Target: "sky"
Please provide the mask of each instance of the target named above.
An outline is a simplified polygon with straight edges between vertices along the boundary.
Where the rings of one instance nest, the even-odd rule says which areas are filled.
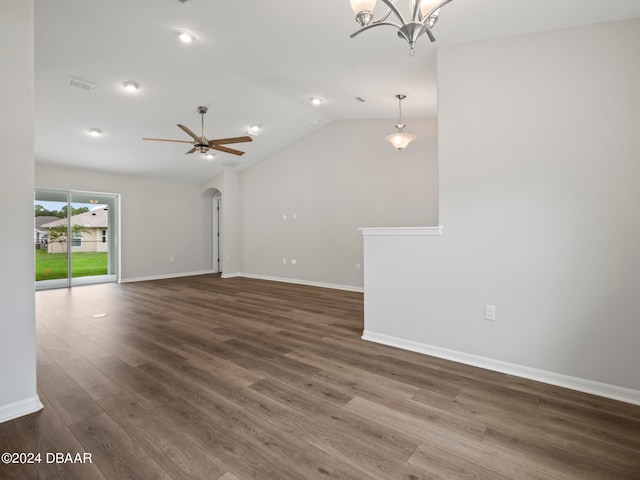
[[[35,200],[33,205],[40,205],[47,210],[52,211],[59,211],[68,203],[64,202],[54,201],[49,201]],[[108,206],[105,204],[101,205],[97,205],[86,203],[72,203],[72,208],[79,208],[86,207],[92,210],[95,208],[104,208]]]

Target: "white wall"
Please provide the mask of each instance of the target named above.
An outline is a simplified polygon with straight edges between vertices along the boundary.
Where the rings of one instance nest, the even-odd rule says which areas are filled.
[[[204,219],[212,213],[206,211],[207,199],[203,199],[198,185],[164,182],[129,176],[115,175],[72,169],[66,169],[47,166],[37,166],[35,170],[36,188],[48,188],[115,193],[121,195],[121,276],[123,281],[153,277],[170,276],[211,271],[211,222]]]
[[[640,214],[640,24],[639,20],[442,48],[438,55],[439,101],[440,220],[443,237],[370,237],[371,261],[367,266],[365,327],[370,332],[629,389],[640,390],[640,321]],[[497,321],[484,321],[484,304],[497,306]]]
[[[2,246],[0,250],[4,274],[0,276],[0,422],[37,410],[41,405],[36,392],[36,353],[35,320],[33,230],[33,194],[34,144],[33,113],[34,108],[33,79],[33,2],[29,0],[0,0],[0,209],[2,213]]]
[[[383,139],[394,130],[394,119],[364,121],[360,120],[334,122],[270,158],[241,172],[244,255],[244,273],[351,287],[363,287],[362,271],[355,267],[363,262],[361,237],[358,227],[390,225],[423,225],[437,222],[438,183],[437,160],[437,124],[435,119],[407,119],[407,131],[418,135],[418,140],[399,153]],[[291,265],[291,259],[296,259],[297,265]],[[287,265],[283,265],[283,258],[287,258]]]

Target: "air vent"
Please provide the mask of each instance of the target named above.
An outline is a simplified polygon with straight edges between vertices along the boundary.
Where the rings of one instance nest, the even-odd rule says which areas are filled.
[[[80,89],[91,91],[95,89],[96,85],[94,82],[87,81],[74,76],[70,76],[68,82],[69,85],[78,88],[82,88]]]
[[[365,103],[367,101],[364,98],[360,97],[355,97],[355,100],[361,103]]]
[[[221,164],[224,166],[229,167],[235,167],[241,164],[239,162],[235,160],[228,160]]]

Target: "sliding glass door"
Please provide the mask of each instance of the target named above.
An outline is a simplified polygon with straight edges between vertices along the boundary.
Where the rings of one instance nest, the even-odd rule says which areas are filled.
[[[76,192],[38,189],[35,193],[34,211],[35,271],[36,289],[55,288],[94,283],[100,283],[117,281],[118,236],[117,227],[118,195],[90,192]]]
[[[68,234],[68,223],[67,213],[69,200],[67,192],[42,192],[36,191],[35,197],[34,214],[35,274],[36,288],[56,288],[69,286],[69,259],[66,241]]]

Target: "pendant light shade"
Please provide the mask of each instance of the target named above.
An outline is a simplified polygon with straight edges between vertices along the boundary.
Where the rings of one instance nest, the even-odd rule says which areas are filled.
[[[373,17],[373,11],[376,4],[376,0],[350,0],[351,7],[354,12],[357,22],[363,27],[367,26],[371,21]]]
[[[376,4],[376,0],[350,0],[351,7],[356,15],[364,11],[370,11],[370,13],[374,9]]]
[[[415,135],[410,133],[406,133],[403,131],[406,125],[403,123],[402,118],[401,101],[407,96],[399,94],[395,96],[398,98],[399,104],[399,117],[398,122],[395,126],[398,130],[398,132],[389,135],[384,139],[397,149],[397,150],[401,151],[409,145],[413,141],[417,139]]]
[[[414,134],[401,132],[399,132],[387,136],[385,139],[387,141],[400,151],[402,151],[406,146],[417,138]]]
[[[420,12],[423,18],[427,16],[431,10],[432,10],[441,2],[438,0],[422,0],[420,6]]]

